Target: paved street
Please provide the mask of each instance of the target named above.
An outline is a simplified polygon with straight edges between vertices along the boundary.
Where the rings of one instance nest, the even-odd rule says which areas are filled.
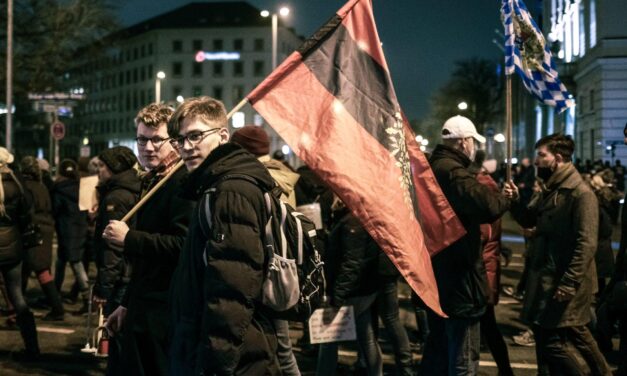
[[[103,375],[106,362],[91,355],[79,352],[86,342],[86,317],[68,314],[65,322],[48,323],[37,319],[40,342],[43,355],[40,361],[29,364],[19,364],[11,360],[11,352],[22,348],[21,339],[16,329],[7,327],[3,317],[0,322],[0,367],[2,375]],[[511,298],[503,296],[496,310],[498,323],[508,345],[511,361],[516,375],[534,375],[536,371],[534,347],[521,347],[513,344],[511,337],[524,329],[524,325],[517,319],[521,307],[520,303]],[[504,270],[502,280],[503,284],[515,284],[522,270],[523,263],[522,254],[524,246],[515,226],[511,221],[505,220],[504,246],[511,248],[514,253],[510,265]],[[402,308],[402,319],[412,338],[416,326],[409,299],[409,290],[404,284],[399,290]],[[356,347],[350,343],[341,347],[339,375],[351,374],[350,367],[356,360]],[[313,375],[315,368],[315,354],[304,353],[299,346],[294,346],[303,375]],[[385,330],[381,329],[381,341],[384,353],[385,369],[386,374],[393,374],[394,368],[392,351],[386,340]],[[497,369],[487,349],[482,349],[480,375],[497,375]],[[39,293],[36,288],[36,281],[32,278],[29,282],[29,299],[35,298]],[[294,323],[292,333],[294,342],[302,335],[302,326]],[[69,312],[77,311],[81,305],[66,305]],[[414,358],[418,364],[421,356],[415,347]],[[41,317],[46,311],[35,310],[36,314]],[[614,352],[610,357],[611,362],[616,361]],[[618,229],[613,238],[618,239]],[[67,276],[72,275],[68,268]],[[64,290],[69,291],[69,284]]]

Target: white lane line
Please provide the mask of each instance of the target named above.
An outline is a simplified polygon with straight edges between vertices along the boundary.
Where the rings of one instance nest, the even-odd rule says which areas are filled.
[[[75,332],[75,330],[71,329],[58,328],[48,327],[44,327],[38,326],[37,329],[38,332],[50,333],[65,334],[71,334]]]
[[[537,365],[529,363],[510,363],[511,367],[515,369],[537,369]],[[350,350],[340,349],[338,352],[339,356],[350,357],[357,357],[357,352]],[[480,360],[479,366],[490,367],[498,367],[494,361],[488,361]],[[383,361],[394,362],[394,356],[391,354],[382,354]],[[422,360],[422,355],[420,354],[413,354],[413,360]]]

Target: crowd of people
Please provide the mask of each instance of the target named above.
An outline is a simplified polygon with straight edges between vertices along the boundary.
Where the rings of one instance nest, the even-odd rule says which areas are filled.
[[[0,147],[0,266],[5,306],[22,334],[25,350],[15,356],[30,361],[39,356],[36,322],[28,304],[50,308],[42,320],[59,321],[66,319],[63,298],[82,301],[81,314],[92,304],[102,307],[111,341],[106,368],[109,375],[301,375],[292,349],[289,322],[264,304],[263,288],[268,266],[267,227],[270,220],[268,193],[293,207],[318,203],[320,212],[318,235],[322,239],[329,307],[353,306],[360,367],[369,375],[383,375],[383,361],[378,339],[378,322],[382,321],[394,351],[397,375],[477,375],[482,336],[503,375],[513,375],[506,344],[499,330],[495,310],[501,290],[501,217],[508,211],[520,225],[526,238],[525,268],[519,284],[508,294],[523,300],[522,318],[535,339],[539,375],[611,375],[605,356],[617,326],[620,330],[622,359],[617,375],[626,375],[625,303],[627,231],[623,232],[617,262],[611,248],[611,231],[618,218],[617,202],[622,196],[624,173],[621,166],[591,165],[589,171],[572,160],[575,144],[570,137],[555,133],[537,141],[535,163],[523,158],[509,182],[499,176],[495,161],[487,161],[480,145],[486,142],[469,119],[458,115],[443,123],[440,143],[428,158],[436,179],[467,233],[432,258],[441,306],[447,317],[440,317],[424,305],[416,294],[412,295],[423,353],[419,367],[413,363],[409,337],[400,320],[398,294],[399,272],[349,209],[306,165],[297,170],[270,155],[270,140],[262,127],[246,126],[230,134],[224,104],[210,97],[187,98],[176,110],[161,104],[151,104],[140,110],[135,119],[137,154],[122,145],[106,149],[93,159],[62,160],[52,177],[47,162],[28,156],[17,162],[9,151]],[[331,375],[337,373],[338,343],[326,343],[318,346],[317,375]],[[27,280],[34,273],[44,297],[27,304],[24,295]],[[81,189],[81,179],[98,176],[94,192]],[[71,290],[62,295],[67,266],[72,272]],[[81,207],[81,195],[93,195],[93,206]],[[53,274],[53,240],[56,235],[58,246]],[[95,264],[95,277],[89,280],[91,261]],[[142,198],[147,200],[137,211],[132,210]],[[627,224],[626,212],[620,223]]]

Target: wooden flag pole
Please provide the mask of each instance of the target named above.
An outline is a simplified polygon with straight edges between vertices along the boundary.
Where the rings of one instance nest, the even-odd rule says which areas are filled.
[[[505,112],[506,134],[506,155],[507,160],[506,175],[506,182],[509,182],[512,178],[512,90],[511,86],[512,76],[510,75],[506,75],[506,99]]]
[[[148,192],[141,199],[122,219],[121,222],[126,222],[135,215],[138,210],[170,179],[184,164],[184,160],[181,160]],[[248,103],[248,100],[245,98],[236,105],[227,115],[227,121],[232,117],[234,113],[241,109],[242,107]]]

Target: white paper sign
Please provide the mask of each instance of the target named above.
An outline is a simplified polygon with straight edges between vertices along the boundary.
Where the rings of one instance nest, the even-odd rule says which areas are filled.
[[[352,341],[356,339],[355,320],[353,306],[344,306],[338,309],[336,308],[322,308],[315,310],[309,320],[309,325],[311,344],[327,343],[331,342]]]
[[[303,214],[315,223],[315,228],[319,230],[323,228],[322,223],[321,208],[319,203],[313,203],[311,204],[301,205],[296,207],[295,210]]]
[[[98,176],[88,176],[80,179],[79,198],[79,208],[81,211],[88,210],[92,210],[98,203],[97,198],[96,187],[98,183]]]

